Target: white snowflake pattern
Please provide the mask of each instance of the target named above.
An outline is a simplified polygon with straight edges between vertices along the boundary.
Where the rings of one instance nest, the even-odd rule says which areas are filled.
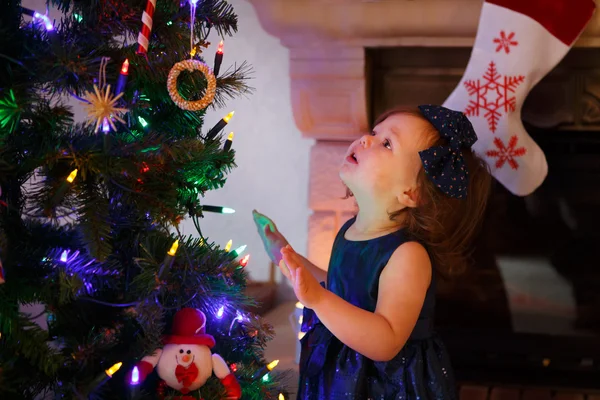
[[[464,112],[468,116],[479,116],[481,109],[484,113],[483,116],[487,119],[490,131],[495,133],[498,122],[504,113],[515,111],[516,107],[516,97],[513,95],[517,87],[524,81],[525,77],[521,75],[517,76],[503,76],[497,72],[495,63],[491,61],[486,72],[483,77],[475,80],[466,80],[464,84],[469,95],[476,97],[470,100]]]

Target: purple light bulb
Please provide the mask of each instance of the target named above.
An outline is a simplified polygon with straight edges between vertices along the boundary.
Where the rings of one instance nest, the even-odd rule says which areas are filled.
[[[133,385],[138,385],[139,383],[139,370],[137,366],[134,366],[133,370],[132,371],[130,384]]]

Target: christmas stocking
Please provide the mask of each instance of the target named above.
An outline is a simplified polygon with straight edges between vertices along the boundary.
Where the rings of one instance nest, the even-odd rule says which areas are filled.
[[[543,152],[527,133],[521,121],[521,108],[528,93],[565,55],[591,18],[595,8],[593,0],[486,0],[483,5],[476,39],[468,65],[461,81],[443,105],[448,108],[464,112],[472,123],[479,139],[472,148],[489,164],[493,176],[513,193],[522,197],[531,193],[545,180],[548,168]]]

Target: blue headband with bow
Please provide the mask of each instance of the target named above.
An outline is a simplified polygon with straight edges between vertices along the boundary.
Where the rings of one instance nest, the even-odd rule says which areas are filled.
[[[477,141],[477,136],[470,121],[463,113],[451,110],[441,106],[431,105],[422,105],[418,108],[426,119],[438,130],[441,136],[447,140],[447,145],[441,146],[434,146],[419,153],[425,172],[435,185],[447,195],[451,197],[460,199],[466,197],[468,185],[468,172],[462,149],[469,148]]]

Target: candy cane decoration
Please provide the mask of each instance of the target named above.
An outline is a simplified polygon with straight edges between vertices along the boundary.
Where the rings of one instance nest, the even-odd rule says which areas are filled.
[[[147,54],[152,27],[153,21],[153,16],[155,9],[156,4],[156,0],[148,0],[147,3],[146,9],[143,13],[142,18],[142,27],[141,31],[138,36],[138,43],[139,45],[136,53],[143,55]]]

